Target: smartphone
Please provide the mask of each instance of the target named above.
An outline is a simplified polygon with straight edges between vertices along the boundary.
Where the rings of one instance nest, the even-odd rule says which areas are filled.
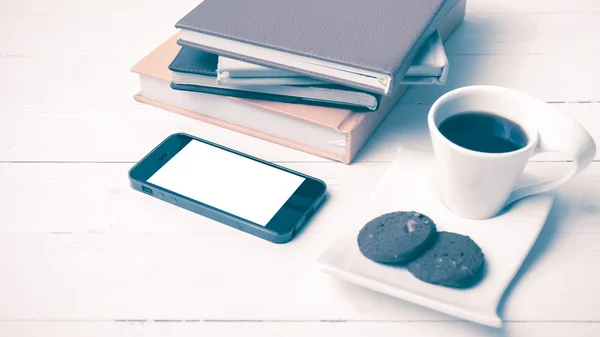
[[[326,195],[326,184],[321,180],[184,133],[176,133],[165,139],[129,171],[130,186],[136,190],[274,243],[284,243],[290,241],[311,216]]]

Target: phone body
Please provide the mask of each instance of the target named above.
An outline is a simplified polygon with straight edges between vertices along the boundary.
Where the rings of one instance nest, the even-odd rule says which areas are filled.
[[[261,238],[276,243],[284,243],[290,241],[311,216],[324,199],[326,194],[326,184],[318,179],[185,133],[177,133],[168,137],[129,170],[130,185],[133,189]]]

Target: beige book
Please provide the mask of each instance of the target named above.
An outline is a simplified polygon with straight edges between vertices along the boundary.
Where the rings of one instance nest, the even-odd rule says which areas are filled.
[[[175,90],[170,87],[172,72],[167,68],[180,49],[177,33],[133,66],[132,71],[138,74],[140,79],[141,91],[133,97],[138,101],[144,103],[269,141],[322,157],[349,164],[367,140],[408,87],[404,86],[392,96],[383,96],[377,110],[365,113],[358,113],[349,110],[229,97],[204,93]],[[445,41],[464,19],[466,0],[462,0],[457,3],[438,28],[440,34]]]

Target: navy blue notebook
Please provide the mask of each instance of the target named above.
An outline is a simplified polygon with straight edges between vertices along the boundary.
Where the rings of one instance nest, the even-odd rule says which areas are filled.
[[[376,110],[379,104],[380,95],[372,94],[335,84],[300,86],[278,85],[269,86],[261,85],[231,85],[218,83],[217,76],[218,55],[209,53],[193,48],[182,46],[178,54],[169,66],[172,73],[171,87],[176,90],[192,91],[250,99],[275,101],[289,103],[321,106],[352,110],[359,112],[366,112]]]

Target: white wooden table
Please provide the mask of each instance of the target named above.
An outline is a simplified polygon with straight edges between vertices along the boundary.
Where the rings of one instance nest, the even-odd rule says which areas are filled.
[[[506,323],[504,329],[492,329],[469,323],[335,280],[315,269],[316,258],[345,228],[389,164],[398,145],[429,146],[425,118],[432,101],[451,88],[472,84],[494,84],[515,88],[544,99],[582,123],[600,142],[600,0],[468,0],[466,20],[446,45],[451,64],[450,78],[446,86],[412,88],[381,126],[351,166],[336,163],[134,102],[138,79],[128,71],[134,63],[175,32],[174,23],[197,4],[197,0],[158,1],[122,0],[85,1],[3,0],[0,7],[0,336],[328,336],[600,336],[600,161],[559,191],[550,219],[499,310]],[[324,179],[330,188],[330,199],[298,238],[287,245],[274,245],[133,191],[128,185],[127,170],[164,137],[177,131],[185,131]],[[537,158],[530,168],[551,177],[570,165],[559,154]]]

